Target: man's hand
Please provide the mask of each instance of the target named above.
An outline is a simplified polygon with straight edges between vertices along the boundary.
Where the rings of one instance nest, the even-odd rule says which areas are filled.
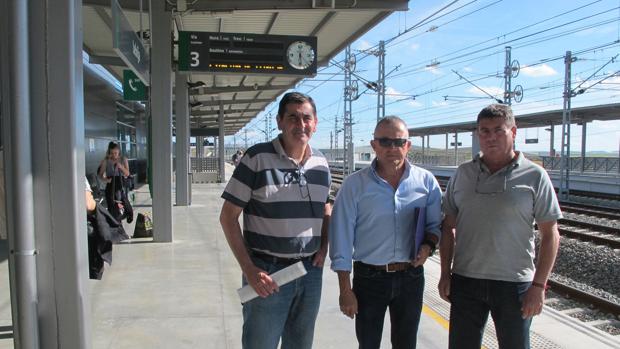
[[[358,306],[357,299],[355,294],[352,290],[348,290],[340,293],[339,299],[340,310],[347,316],[353,319],[358,312]]]
[[[321,246],[320,248],[315,254],[312,262],[313,266],[318,267],[320,268],[324,266],[324,264],[327,252],[327,246]]]
[[[450,274],[444,275],[446,274],[442,273],[439,280],[438,289],[440,297],[444,300],[450,303],[450,292],[451,278]]]
[[[545,296],[545,290],[542,288],[534,286],[530,286],[525,295],[523,299],[521,310],[522,312],[522,317],[524,319],[538,315],[542,312],[543,304]]]
[[[265,298],[274,293],[275,292],[279,292],[279,288],[278,286],[269,275],[268,273],[261,269],[253,265],[252,266],[243,271],[245,277],[247,281],[260,297]]]
[[[426,244],[422,244],[419,249],[419,251],[415,259],[412,263],[414,267],[422,266],[430,255],[431,251],[431,247]]]

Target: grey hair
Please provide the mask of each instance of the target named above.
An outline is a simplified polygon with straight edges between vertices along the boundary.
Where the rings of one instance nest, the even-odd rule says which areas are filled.
[[[376,125],[374,132],[376,133],[376,132],[381,126],[386,125],[392,125],[401,124],[407,131],[408,133],[408,129],[406,124],[404,120],[399,117],[394,115],[390,115],[380,119]]]

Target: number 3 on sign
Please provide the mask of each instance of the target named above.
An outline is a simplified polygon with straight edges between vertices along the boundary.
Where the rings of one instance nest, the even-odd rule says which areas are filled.
[[[197,52],[192,51],[191,53],[190,51],[191,61],[190,65],[191,67],[195,67],[199,66],[200,63],[199,58],[199,53]]]

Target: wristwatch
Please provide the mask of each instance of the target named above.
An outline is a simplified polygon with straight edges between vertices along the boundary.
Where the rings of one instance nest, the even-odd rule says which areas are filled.
[[[423,245],[424,244],[428,245],[430,248],[430,250],[429,257],[434,255],[436,248],[436,244],[433,240],[429,239],[425,239],[421,244]]]

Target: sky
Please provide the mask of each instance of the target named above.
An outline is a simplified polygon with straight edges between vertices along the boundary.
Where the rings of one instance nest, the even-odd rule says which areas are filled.
[[[477,114],[483,107],[495,101],[486,94],[502,99],[504,87],[503,73],[506,57],[505,46],[511,46],[511,59],[518,61],[520,68],[517,76],[512,79],[512,87],[519,85],[524,89],[521,102],[513,101],[512,107],[516,115],[563,108],[564,54],[570,50],[576,58],[571,67],[572,88],[581,87],[585,92],[572,98],[572,107],[616,103],[620,102],[620,25],[620,0],[547,0],[543,1],[475,0],[418,0],[409,2],[409,11],[395,12],[351,45],[357,58],[355,74],[368,81],[377,81],[378,58],[367,53],[382,40],[389,41],[386,51],[386,115],[397,115],[404,119],[410,128],[474,121]],[[300,81],[294,89],[311,95],[316,102],[319,120],[318,128],[310,143],[315,147],[329,148],[336,116],[342,121],[344,105],[342,99],[344,84],[342,70],[333,64],[319,68],[317,76]],[[375,125],[377,96],[373,91],[367,91],[360,81],[360,97],[352,103],[353,139],[356,146],[367,145]],[[587,151],[618,152],[620,144],[620,121],[592,122],[587,125]],[[516,149],[527,151],[549,151],[549,131],[533,128],[517,130]],[[265,140],[264,133],[255,130],[264,128],[264,119],[271,111],[274,116],[277,105],[273,103],[246,126],[251,143]],[[571,129],[571,151],[581,149],[581,126],[573,125]],[[430,147],[445,147],[445,134],[430,137]],[[555,149],[560,150],[561,126],[555,126]],[[471,146],[471,134],[459,134],[464,147]],[[538,144],[525,144],[525,138],[538,138]],[[344,59],[344,51],[331,60],[339,63]],[[412,144],[421,146],[421,137],[413,137]],[[241,142],[243,130],[236,137],[237,145]],[[232,143],[232,137],[227,137],[227,143]],[[340,132],[339,146],[343,143]]]

